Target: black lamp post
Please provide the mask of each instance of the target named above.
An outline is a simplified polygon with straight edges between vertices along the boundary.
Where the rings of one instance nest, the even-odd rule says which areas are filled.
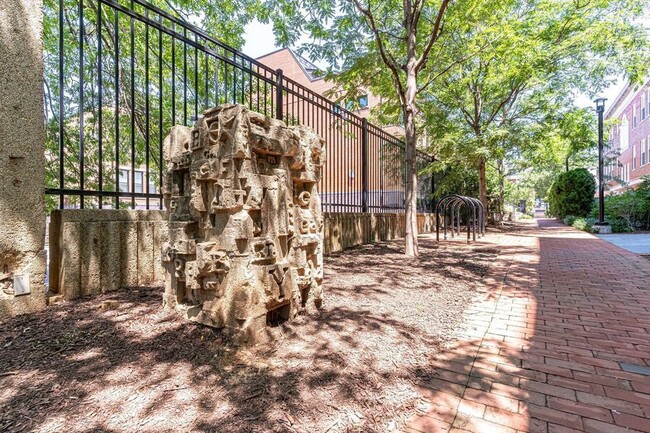
[[[598,114],[598,174],[599,196],[599,212],[597,225],[602,226],[607,224],[604,220],[604,195],[605,187],[603,179],[604,175],[603,170],[604,170],[603,139],[603,120],[606,98],[599,98],[595,100],[596,106],[596,110]]]

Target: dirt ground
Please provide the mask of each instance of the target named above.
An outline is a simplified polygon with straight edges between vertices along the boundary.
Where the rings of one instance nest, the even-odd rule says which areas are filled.
[[[0,320],[0,432],[238,432],[382,432],[396,430],[417,408],[418,398],[414,385],[432,374],[429,362],[463,324],[463,310],[473,302],[473,293],[498,251],[493,244],[436,243],[433,237],[423,237],[420,259],[405,258],[401,241],[363,246],[326,257],[324,306],[321,311],[281,326],[281,338],[266,347],[240,348],[228,344],[218,330],[188,322],[161,307],[162,288],[132,288],[96,298],[58,304],[41,313]],[[117,300],[117,307],[105,310],[97,307],[106,299]]]

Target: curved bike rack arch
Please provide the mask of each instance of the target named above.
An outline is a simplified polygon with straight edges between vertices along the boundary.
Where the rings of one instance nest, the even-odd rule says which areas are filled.
[[[443,214],[444,235],[444,239],[447,240],[448,220],[448,216],[451,227],[451,237],[461,236],[461,210],[465,208],[467,219],[467,242],[476,241],[477,235],[480,237],[485,235],[485,219],[484,206],[478,199],[471,197],[454,194],[450,194],[442,197],[439,201],[436,207],[436,240],[440,241],[440,232],[439,215]]]

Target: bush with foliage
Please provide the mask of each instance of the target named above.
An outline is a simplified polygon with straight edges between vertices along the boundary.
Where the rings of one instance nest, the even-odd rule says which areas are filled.
[[[632,232],[639,229],[644,230],[650,229],[650,176],[645,176],[643,181],[636,190],[628,190],[620,194],[605,197],[605,221],[611,225],[613,232]],[[598,218],[598,205],[596,202],[591,212],[591,217]]]
[[[568,215],[564,217],[563,221],[565,225],[572,226],[577,217],[576,217],[572,215]]]
[[[549,207],[548,214],[559,218],[563,218],[568,215],[583,216],[587,216],[592,209],[596,185],[593,175],[583,168],[579,168],[562,173],[558,177],[552,184],[548,194]]]
[[[580,218],[575,218],[572,224],[573,227],[584,231],[591,232],[592,228],[596,221],[594,218],[586,218],[578,217]]]

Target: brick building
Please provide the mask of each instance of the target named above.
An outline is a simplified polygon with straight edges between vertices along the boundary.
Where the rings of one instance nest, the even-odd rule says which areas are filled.
[[[607,194],[615,194],[629,188],[636,188],[642,181],[642,177],[650,174],[650,79],[640,86],[632,86],[628,84],[621,92],[605,114],[605,120],[612,122],[608,132],[609,140],[607,154],[608,160],[605,171],[607,182]]]

